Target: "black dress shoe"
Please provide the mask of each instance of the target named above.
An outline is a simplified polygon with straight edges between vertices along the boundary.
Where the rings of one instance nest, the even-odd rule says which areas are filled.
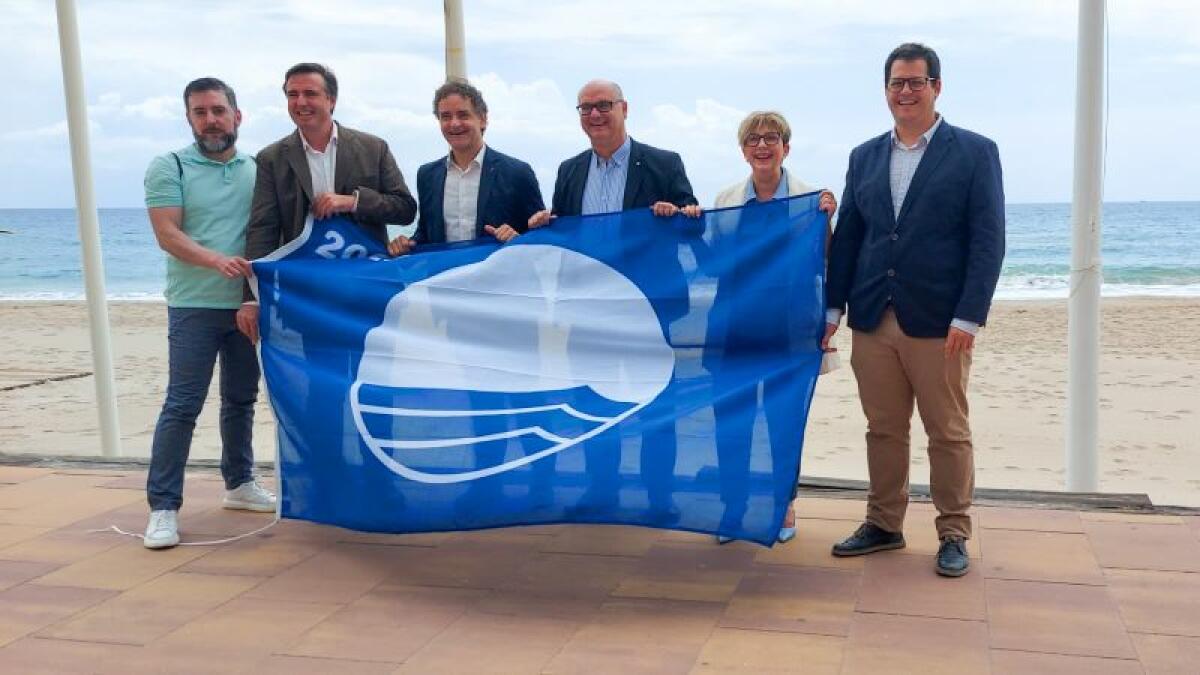
[[[904,548],[906,543],[902,533],[889,532],[869,522],[865,522],[849,537],[833,546],[832,551],[833,556],[844,557],[862,555],[883,550]]]
[[[936,570],[939,575],[950,577],[959,577],[965,575],[969,568],[969,559],[964,539],[951,537],[942,540],[936,559]]]

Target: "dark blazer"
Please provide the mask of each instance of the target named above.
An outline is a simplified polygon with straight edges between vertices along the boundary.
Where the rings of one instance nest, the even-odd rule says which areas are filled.
[[[481,169],[475,228],[475,237],[485,237],[484,226],[508,224],[521,233],[526,231],[529,218],[535,213],[545,208],[538,182],[530,165],[487,146]],[[419,218],[414,240],[418,243],[441,243],[447,241],[443,210],[445,181],[447,174],[447,159],[444,157],[420,166],[417,175],[417,185],[419,201]]]
[[[314,199],[311,177],[299,132],[295,132],[261,150],[256,157],[257,176],[247,233],[246,258],[253,259],[261,257],[298,237],[302,232]],[[339,125],[334,187],[337,194],[351,194],[358,189],[359,199],[356,212],[347,216],[382,242],[387,243],[386,223],[405,225],[412,222],[416,214],[416,204],[385,141],[375,136]]]
[[[623,205],[624,209],[647,207],[659,201],[669,202],[681,207],[698,203],[693,193],[680,156],[676,153],[657,148],[632,140]],[[593,153],[590,149],[561,163],[558,171],[552,203],[552,212],[558,216],[581,215],[583,195]]]
[[[942,121],[917,168],[897,219],[894,214],[890,185],[891,134],[885,134],[856,147],[851,153],[838,222],[830,246],[827,279],[827,308],[843,309],[849,304],[848,324],[855,330],[874,330],[888,304],[892,305],[902,330],[911,337],[945,337],[953,318],[984,324],[1001,269],[1005,246],[1005,217],[1001,166],[996,143],[982,136]]]

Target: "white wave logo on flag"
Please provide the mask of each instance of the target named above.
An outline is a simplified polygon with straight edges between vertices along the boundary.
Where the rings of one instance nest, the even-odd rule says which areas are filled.
[[[674,370],[674,352],[648,299],[629,279],[598,260],[564,248],[545,245],[510,245],[500,249],[483,261],[450,270],[411,285],[390,300],[381,325],[369,331],[349,400],[360,436],[380,462],[399,475],[424,483],[457,483],[509,471],[564,450],[609,429],[649,404],[667,387]],[[477,466],[467,457],[478,444],[506,443],[515,438],[533,451],[489,466]]]

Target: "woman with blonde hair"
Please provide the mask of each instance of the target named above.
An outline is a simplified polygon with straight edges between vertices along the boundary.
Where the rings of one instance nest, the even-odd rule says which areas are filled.
[[[720,208],[741,206],[753,202],[768,202],[817,191],[783,168],[783,160],[789,155],[791,132],[790,126],[782,114],[772,111],[756,111],[749,114],[738,127],[738,139],[744,158],[751,168],[750,176],[729,186],[718,194],[714,206]],[[732,523],[740,520],[745,507],[744,485],[749,473],[749,445],[752,428],[733,411],[724,409],[725,405],[713,405],[716,419],[719,469],[722,475],[722,499],[726,504],[726,518]],[[786,543],[796,536],[793,486],[783,524],[777,536],[778,543]],[[780,416],[780,412],[768,404],[772,382],[764,383],[763,406],[767,413],[768,426],[791,423],[785,419],[772,419]],[[830,191],[822,191],[817,207],[832,219],[837,207],[836,200]],[[774,461],[780,462],[785,449],[772,447]],[[828,358],[822,362],[822,373],[836,366],[835,362]],[[827,225],[826,243],[832,233],[831,226]],[[731,538],[718,536],[719,543],[726,543]],[[714,377],[721,377],[721,373],[714,373]]]

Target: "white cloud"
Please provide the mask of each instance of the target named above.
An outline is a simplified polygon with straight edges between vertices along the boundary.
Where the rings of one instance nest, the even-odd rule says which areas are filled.
[[[136,116],[149,120],[174,120],[179,119],[185,115],[183,100],[175,96],[156,96],[144,100],[139,103],[123,105],[121,109],[123,115]]]
[[[47,125],[30,129],[19,129],[0,133],[0,141],[7,142],[16,142],[43,139],[65,138],[68,134],[68,124],[66,120],[61,121]],[[91,128],[95,130],[96,126],[93,121]]]

